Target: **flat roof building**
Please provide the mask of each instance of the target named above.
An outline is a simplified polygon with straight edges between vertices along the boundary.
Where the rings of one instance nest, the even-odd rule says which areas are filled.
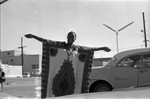
[[[22,72],[23,74],[27,73],[31,75],[29,76],[36,76],[40,74],[41,72],[41,57],[42,59],[41,55],[37,54],[32,55],[28,54],[24,54],[23,57],[24,65],[23,63]],[[22,62],[21,51],[15,50],[10,50],[8,51],[1,51],[0,57],[1,61],[3,64],[7,64],[13,66],[22,66]]]
[[[94,67],[106,65],[107,63],[111,58],[112,57],[108,57],[106,58],[95,58],[93,59],[93,63]]]

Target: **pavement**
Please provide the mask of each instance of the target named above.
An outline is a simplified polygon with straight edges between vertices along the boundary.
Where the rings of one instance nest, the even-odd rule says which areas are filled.
[[[48,98],[51,99],[150,99],[150,87],[143,87],[141,88],[133,88],[121,90],[117,90],[109,92],[103,92],[91,93],[85,94],[71,95],[59,97]],[[33,97],[29,98],[25,97],[15,97],[11,95],[4,92],[1,92],[0,95],[0,99],[21,99],[19,98],[24,99],[41,99],[39,98]]]
[[[122,89],[109,92],[103,92],[91,93],[85,94],[73,95],[58,97],[54,99],[150,99],[150,87],[142,87],[140,88],[134,88]]]
[[[32,99],[40,99],[40,79],[30,78],[8,78],[5,84],[4,85],[4,91],[2,92],[0,92],[0,99]],[[66,96],[50,98],[53,99],[85,99],[150,99],[150,87],[140,87],[138,88],[132,88],[120,89],[109,92],[104,92],[90,93],[74,95],[70,95]]]
[[[3,88],[3,92],[0,92],[0,99],[21,99],[19,98],[24,99],[32,99],[38,97],[36,96],[40,97],[40,79],[32,78],[7,78],[6,81],[3,86],[4,86]],[[1,86],[0,89],[1,91]]]
[[[11,98],[16,99],[20,99],[18,98],[13,96],[3,92],[1,92],[0,95],[0,99],[13,99]]]

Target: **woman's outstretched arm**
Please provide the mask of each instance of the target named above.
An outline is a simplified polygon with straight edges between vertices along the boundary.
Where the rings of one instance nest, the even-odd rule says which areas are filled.
[[[82,46],[78,46],[78,49],[89,50],[96,51],[103,50],[107,52],[110,52],[112,50],[110,48],[106,47],[90,47]]]
[[[29,38],[33,38],[41,42],[44,42],[48,40],[43,38],[42,38],[32,34],[26,34],[25,37]]]
[[[99,47],[97,48],[92,48],[90,49],[94,51],[105,50],[103,51],[109,52],[112,50],[107,47]]]

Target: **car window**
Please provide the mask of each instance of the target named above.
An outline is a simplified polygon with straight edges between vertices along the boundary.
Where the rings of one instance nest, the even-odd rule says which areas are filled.
[[[111,58],[105,66],[113,66],[116,61],[117,61],[115,57],[114,57],[112,58]]]
[[[150,69],[150,54],[144,54],[143,57],[143,63],[142,67],[149,67]]]
[[[125,58],[121,61],[118,63],[117,67],[139,67],[141,63],[140,56],[141,55],[133,55],[135,56],[130,56]]]

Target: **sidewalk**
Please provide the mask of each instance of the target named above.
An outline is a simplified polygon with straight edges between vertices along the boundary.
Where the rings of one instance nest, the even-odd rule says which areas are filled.
[[[0,99],[42,99],[39,97],[16,97],[8,94],[4,92],[0,92]]]
[[[15,97],[4,92],[0,92],[0,99],[20,99],[16,97]]]
[[[34,78],[7,78],[6,82],[4,84],[3,89],[4,87],[3,92],[0,92],[0,99],[32,99],[37,97],[38,92],[40,92],[40,89],[37,88],[40,86],[40,82],[39,79],[37,83],[37,80]],[[1,90],[1,86],[0,88]]]

